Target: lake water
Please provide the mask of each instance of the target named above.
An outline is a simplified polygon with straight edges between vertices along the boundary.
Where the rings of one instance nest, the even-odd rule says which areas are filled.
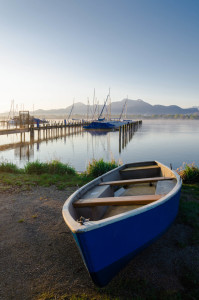
[[[36,132],[34,140],[30,140],[30,133],[26,133],[23,137],[23,142],[21,143],[21,134],[13,134],[8,136],[4,135],[0,135],[0,161],[5,161],[12,162],[21,167],[29,161],[33,161],[38,160],[44,162],[54,160],[59,160],[64,163],[68,163],[79,171],[84,171],[90,160],[103,158],[106,161],[110,161],[113,157],[116,161],[120,160],[124,163],[148,160],[157,160],[167,165],[171,163],[174,169],[180,167],[184,162],[189,163],[195,162],[199,166],[199,121],[181,120],[144,120],[142,125],[129,139],[129,134],[126,145],[119,149],[119,132],[99,132],[101,133],[82,131],[60,137],[42,138],[38,142]]]

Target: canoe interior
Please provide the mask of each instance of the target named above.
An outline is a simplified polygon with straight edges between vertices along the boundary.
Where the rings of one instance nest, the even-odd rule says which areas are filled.
[[[79,200],[82,204],[84,199],[90,199],[91,200],[86,202],[92,202],[92,199],[100,198],[105,198],[105,202],[108,197],[120,197],[125,199],[126,196],[155,195],[166,195],[175,187],[177,180],[173,172],[168,168],[154,161],[150,162],[126,164],[120,169],[105,176],[100,180],[94,184],[89,185],[84,189],[81,192],[74,200],[74,205],[70,205],[70,212],[72,217],[77,221],[81,216],[92,221],[96,221],[115,216],[128,211],[137,209],[147,204],[114,205],[98,205],[82,207],[80,202],[79,207],[74,207]],[[149,182],[127,184],[122,185],[122,181],[133,179],[146,179],[147,177]],[[157,178],[161,177],[160,180],[154,181],[153,177]],[[115,181],[121,182],[115,186]]]

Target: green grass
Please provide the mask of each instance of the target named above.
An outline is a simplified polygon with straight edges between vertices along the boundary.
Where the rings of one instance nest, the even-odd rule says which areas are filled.
[[[183,184],[182,188],[181,199],[179,209],[178,219],[177,219],[179,223],[189,226],[192,230],[192,233],[189,240],[186,245],[182,245],[182,246],[191,245],[199,245],[199,184]]]
[[[180,293],[172,291],[166,291],[160,288],[157,288],[148,283],[146,280],[125,278],[127,279],[122,279],[118,282],[110,285],[107,287],[101,289],[97,288],[93,288],[88,294],[78,294],[68,295],[66,294],[58,296],[56,293],[45,293],[36,298],[38,300],[125,300],[129,299],[136,300],[177,300],[184,299]]]
[[[182,201],[184,200],[180,201],[179,218],[180,221],[184,224],[189,226],[193,228],[198,224],[199,226],[199,201],[198,203],[194,201]]]
[[[32,162],[27,163],[24,169],[25,173],[30,174],[38,174],[36,175],[45,174],[51,174],[64,175],[66,174],[71,175],[75,175],[76,173],[75,169],[68,165],[69,164],[64,164],[58,161],[54,160],[54,161],[47,163],[43,163],[38,161]]]
[[[51,162],[44,163],[40,162],[38,160],[34,162],[28,162],[23,169],[18,168],[15,164],[11,163],[1,162],[0,165],[0,172],[12,173],[17,174],[21,173],[22,174],[38,174],[36,175],[45,174],[56,174],[63,175],[67,174],[69,175],[73,175],[77,174],[76,170],[72,167],[67,164],[64,164],[56,160],[55,160]]]
[[[194,197],[195,200],[199,200],[199,183],[188,184],[184,183],[182,187],[182,193],[181,193],[183,197],[188,198],[190,198],[190,196]]]
[[[181,167],[177,170],[181,176],[184,183],[199,183],[199,169],[194,163],[190,164],[188,164],[184,163],[182,167]]]
[[[19,169],[16,165],[9,163],[4,163],[4,162],[0,164],[0,180],[4,185],[11,186],[19,187],[30,186],[38,185],[47,187],[51,185],[55,185],[59,189],[64,189],[68,186],[81,186],[87,183],[97,177],[109,171],[118,166],[114,160],[110,162],[105,162],[102,158],[98,161],[94,160],[88,165],[87,171],[80,174],[72,167],[67,164],[64,164],[58,161],[54,161],[46,163],[43,163],[38,161],[32,162],[28,162],[23,169]]]
[[[0,181],[4,186],[0,185],[0,190],[4,191],[7,189],[14,188],[12,187],[19,188],[23,188],[27,189],[37,185],[39,186],[43,186],[48,187],[52,185],[55,185],[58,189],[62,190],[70,186],[81,186],[85,184],[91,180],[93,178],[86,176],[82,176],[78,174],[71,175],[65,174],[67,175],[51,174],[40,174],[42,175],[34,174],[23,174],[25,173],[20,174],[6,173],[1,173],[0,171]]]
[[[102,298],[96,297],[92,297],[85,294],[77,295],[67,295],[67,294],[60,296],[55,295],[57,294],[51,293],[45,293],[43,294],[36,299],[39,300],[102,300]],[[103,300],[108,300],[111,298],[103,298]]]
[[[24,219],[20,219],[19,221],[18,219],[18,223],[23,223],[24,221]]]
[[[27,163],[23,169],[19,169],[18,167],[13,164],[7,163],[0,163],[0,181],[4,186],[4,188],[1,184],[0,189],[5,191],[5,184],[7,188],[14,187],[29,187],[37,185],[41,186],[45,186],[47,187],[51,185],[55,185],[59,190],[64,189],[69,186],[81,186],[92,180],[94,178],[86,173],[80,174],[77,173],[76,170],[67,164],[64,164],[58,161],[54,161],[47,163],[41,163],[38,161],[30,163],[31,162]]]
[[[15,173],[19,173],[20,171],[20,170],[15,164],[11,163],[10,163],[1,162],[0,165],[0,172],[4,172]]]
[[[25,165],[23,169],[18,168],[17,166],[11,163],[6,163],[4,162],[0,163],[0,172],[2,173],[25,174],[35,174],[39,175],[43,174],[60,175],[73,175],[73,176],[77,175],[77,171],[74,168],[67,164],[64,164],[56,160],[49,162],[44,163],[37,160],[37,161],[33,162],[29,162]],[[113,159],[111,162],[106,162],[102,159],[98,160],[93,160],[88,164],[87,171],[81,174],[81,177],[87,177],[94,178],[99,176],[119,166],[118,165]]]
[[[119,166],[118,165],[113,159],[111,162],[106,162],[102,159],[98,160],[98,161],[93,159],[91,162],[89,162],[86,173],[90,176],[91,176],[95,178]]]

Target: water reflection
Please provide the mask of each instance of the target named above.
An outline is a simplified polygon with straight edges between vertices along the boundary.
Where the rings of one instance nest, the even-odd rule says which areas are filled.
[[[119,135],[119,153],[123,152],[122,151],[132,139],[135,132],[140,128],[141,128],[142,124],[143,123],[140,123],[136,124],[132,127],[120,128]]]
[[[44,143],[46,147],[49,147],[49,144],[54,144],[54,147],[58,147],[62,144],[66,144],[72,149],[73,153],[75,152],[75,147],[72,139],[84,139],[85,144],[85,136],[87,136],[86,142],[87,146],[87,153],[93,158],[95,158],[99,148],[104,150],[102,151],[109,153],[111,156],[111,138],[114,134],[114,139],[118,138],[119,152],[120,154],[133,137],[134,132],[138,130],[138,125],[133,128],[127,128],[124,130],[111,132],[110,130],[85,130],[81,127],[69,127],[45,129],[36,130],[29,132],[18,133],[5,136],[1,139],[0,152],[8,154],[10,150],[14,150],[14,159],[24,162],[32,160],[33,161],[35,156],[35,152],[39,153]],[[67,144],[70,137],[70,145]],[[8,140],[13,142],[9,143],[5,143],[9,141]],[[51,157],[49,160],[53,159]]]
[[[32,158],[34,158],[34,154],[35,150],[39,152],[42,144],[45,143],[47,146],[49,142],[53,143],[59,140],[65,143],[68,136],[75,137],[82,134],[82,127],[75,127],[71,128],[69,127],[67,128],[61,128],[45,129],[38,130],[31,132],[26,132],[1,136],[0,152],[9,152],[9,150],[14,150],[14,157],[19,159],[23,161],[28,161]],[[5,143],[9,141],[12,143]]]
[[[102,158],[109,162],[113,157],[116,161],[120,160],[126,163],[147,160],[158,160],[168,165],[172,162],[173,168],[178,168],[184,162],[190,163],[194,161],[199,166],[199,157],[198,153],[199,143],[199,121],[176,121],[154,120],[152,121],[144,121],[142,126],[133,131],[127,131],[120,137],[119,131],[85,131],[80,127],[76,127],[74,130],[65,128],[48,132],[50,131],[45,130],[37,131],[31,136],[29,132],[17,134],[4,135],[0,136],[0,160],[6,160],[14,163],[21,167],[28,161],[33,161],[38,160],[43,162],[55,159],[59,160],[64,163],[68,163],[74,167],[79,171],[84,171],[91,160]]]

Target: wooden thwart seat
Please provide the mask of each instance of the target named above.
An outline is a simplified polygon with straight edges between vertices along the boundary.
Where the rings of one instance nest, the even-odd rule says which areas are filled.
[[[122,172],[135,171],[140,170],[146,170],[146,172],[149,168],[150,170],[153,169],[159,169],[161,168],[157,165],[150,165],[148,166],[142,166],[132,167],[128,167],[122,170],[119,171]]]
[[[151,177],[153,178],[149,178],[133,179],[123,180],[113,181],[103,182],[98,185],[128,185],[142,183],[148,183],[165,180],[171,180],[175,178],[171,177]]]
[[[116,205],[120,206],[127,205],[145,205],[153,202],[158,200],[164,196],[165,195],[139,195],[137,196],[132,196],[114,197],[98,198],[84,199],[80,199],[73,203],[73,206],[76,207],[105,206],[109,206],[113,205],[114,206]]]

